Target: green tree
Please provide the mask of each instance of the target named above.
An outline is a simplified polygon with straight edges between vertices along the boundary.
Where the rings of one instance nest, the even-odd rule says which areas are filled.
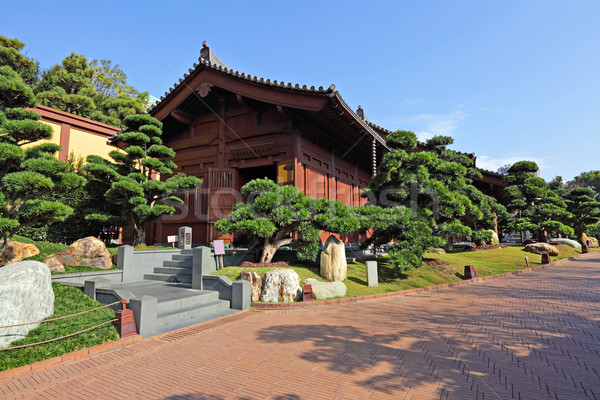
[[[39,87],[37,96],[40,102],[44,105],[85,117],[89,117],[96,108],[94,99],[98,94],[93,82],[94,73],[94,69],[89,65],[86,57],[75,53],[70,53],[72,54],[63,59],[61,65],[56,65],[51,69],[43,73]]]
[[[24,44],[16,38],[8,38],[0,35],[0,66],[9,66],[22,77],[23,81],[29,86],[33,86],[38,82],[39,68],[39,63],[29,58],[21,53],[24,47]]]
[[[505,201],[507,209],[513,216],[507,221],[507,227],[513,231],[519,232],[528,230],[537,236],[538,241],[547,242],[550,236],[560,233],[570,236],[574,234],[573,228],[564,223],[572,217],[566,209],[566,204],[562,198],[549,188],[543,179],[534,175],[538,170],[537,163],[530,161],[521,161],[512,165],[504,179],[507,184],[505,191]]]
[[[127,76],[118,64],[113,65],[111,60],[101,60],[95,59],[90,62],[90,66],[94,69],[93,83],[99,95],[95,99],[97,110],[90,115],[92,119],[115,126],[122,126],[125,116],[143,113],[148,106],[149,100],[149,94],[146,92],[140,92],[127,83]]]
[[[481,176],[474,166],[474,159],[445,148],[452,143],[452,138],[439,136],[431,139],[426,143],[427,151],[416,152],[417,140],[413,132],[399,130],[387,135],[386,142],[392,150],[385,154],[373,178],[364,194],[369,200],[369,205],[387,208],[396,208],[399,218],[391,221],[391,225],[375,228],[372,236],[368,243],[382,243],[393,240],[397,241],[390,247],[390,257],[395,266],[403,270],[422,265],[421,256],[425,245],[440,245],[444,242],[451,244],[453,235],[461,237],[470,236],[484,229],[490,229],[495,226],[495,216],[493,212],[500,213],[505,210],[495,199],[485,195],[472,185],[473,179]],[[377,211],[372,215],[386,217],[386,212]]]
[[[216,222],[215,227],[223,234],[239,232],[249,233],[263,240],[261,263],[269,263],[278,249],[282,246],[292,244],[298,248],[298,258],[305,260],[315,260],[318,253],[320,235],[322,230],[333,233],[346,234],[358,230],[360,226],[360,221],[354,208],[337,201],[325,199],[317,199],[306,196],[297,188],[292,186],[280,186],[268,179],[256,179],[244,185],[241,190],[242,195],[248,198],[247,202],[237,203],[227,219],[222,219]]]
[[[202,181],[198,178],[179,173],[164,180],[157,180],[158,176],[172,175],[177,166],[171,159],[176,153],[169,147],[162,145],[161,134],[162,123],[148,115],[132,115],[125,118],[126,129],[117,135],[116,140],[122,145],[122,151],[114,150],[109,154],[113,163],[96,156],[88,157],[88,163],[84,168],[96,185],[110,185],[104,196],[107,206],[98,209],[86,217],[107,224],[133,228],[135,234],[134,245],[145,244],[145,229],[147,224],[157,221],[162,215],[170,215],[175,212],[175,208],[160,202],[166,200],[181,203],[180,199],[173,195],[180,191],[196,187]]]
[[[2,131],[0,138],[0,231],[3,241],[0,245],[0,251],[4,250],[10,239],[19,229],[28,226],[35,226],[63,220],[73,212],[72,208],[59,201],[49,200],[43,196],[56,192],[75,191],[84,184],[85,179],[72,173],[69,164],[56,159],[55,154],[61,146],[46,143],[24,149],[22,146],[52,137],[52,128],[39,122],[40,116],[33,111],[25,110],[19,107],[32,107],[36,104],[33,92],[13,69],[7,66],[0,66],[0,127]]]
[[[595,227],[600,220],[600,202],[594,198],[594,191],[585,187],[581,187],[573,189],[565,195],[565,201],[567,206],[567,210],[571,213],[571,217],[567,221],[574,230],[576,236],[582,244],[586,244],[583,238],[583,234],[588,232],[589,229]]]
[[[600,200],[600,170],[592,170],[594,171],[584,172],[579,175],[575,177],[573,181],[569,182],[569,186],[573,188],[576,187],[583,187],[588,188],[594,191],[594,197],[598,200]]]

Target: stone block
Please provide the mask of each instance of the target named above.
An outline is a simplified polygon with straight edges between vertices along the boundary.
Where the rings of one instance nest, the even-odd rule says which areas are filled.
[[[186,249],[192,249],[192,229],[191,227],[183,226],[185,227],[180,227],[178,231],[179,236],[179,240],[178,244],[179,248],[183,250]]]
[[[472,279],[477,277],[475,269],[476,268],[472,265],[467,265],[465,266],[464,267],[464,278],[467,279]]]
[[[239,310],[245,310],[250,308],[251,302],[251,295],[252,289],[250,281],[242,279],[237,281],[233,282],[232,291],[231,308]]]
[[[149,337],[155,335],[157,332],[157,297],[145,295],[143,296],[134,298],[129,300],[129,307],[133,312],[136,326],[139,334],[140,334],[144,337]]]
[[[368,286],[371,287],[377,287],[378,285],[378,276],[377,261],[366,261],[367,278]]]

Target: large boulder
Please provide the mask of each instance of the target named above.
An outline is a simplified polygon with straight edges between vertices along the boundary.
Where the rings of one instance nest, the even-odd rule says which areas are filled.
[[[12,264],[0,268],[0,327],[40,321],[51,316],[54,311],[54,293],[52,288],[50,271],[45,264],[35,261],[24,261]],[[35,328],[40,324],[32,324],[8,328],[0,328],[0,348],[9,347],[11,342],[26,337],[29,331]]]
[[[599,245],[598,239],[594,237],[588,236],[588,240],[593,247],[598,247]]]
[[[110,254],[102,241],[91,236],[78,240],[66,248],[45,259],[44,263],[47,264],[51,271],[64,271],[64,265],[68,265],[79,266],[84,265],[104,269],[108,269],[112,267],[112,263]]]
[[[493,230],[490,230],[492,229],[486,231],[491,232],[492,236],[492,237],[489,243],[491,245],[499,245],[500,241],[499,240],[498,234]]]
[[[343,242],[332,235],[325,242],[323,251],[321,252],[320,261],[320,275],[328,281],[342,281],[346,279],[347,273],[347,264],[345,252],[345,247]]]
[[[275,269],[277,270],[267,271],[264,275],[264,281],[263,288],[260,300],[264,302],[291,302],[302,299],[302,290],[300,286],[300,279],[297,273],[292,269]]]
[[[240,276],[240,279],[248,280],[251,284],[251,301],[256,302],[254,301],[259,301],[261,293],[262,285],[262,280],[260,276],[254,271],[243,271]]]
[[[344,297],[346,294],[346,286],[343,282],[339,281],[329,282],[322,282],[315,280],[317,279],[309,278],[306,280],[306,284],[310,284],[314,295],[315,299],[319,300],[324,299],[338,297]]]
[[[6,265],[16,263],[21,261],[25,258],[33,256],[39,254],[40,250],[33,244],[27,243],[23,243],[16,241],[10,241],[8,244],[6,249],[0,255],[0,265]]]
[[[542,254],[542,252],[548,252],[550,256],[556,256],[559,254],[559,250],[555,247],[547,243],[533,243],[531,244],[527,244],[524,249],[526,251],[532,253],[538,254]]]
[[[550,241],[554,242],[567,245],[574,248],[579,249],[581,248],[581,244],[578,242],[574,240],[565,238],[555,238],[557,239],[553,239]]]

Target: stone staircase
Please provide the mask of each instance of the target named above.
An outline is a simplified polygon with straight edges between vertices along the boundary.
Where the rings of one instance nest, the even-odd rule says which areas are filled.
[[[153,273],[144,275],[144,280],[150,280],[174,283],[183,283],[192,284],[192,274],[193,252],[192,250],[182,250],[180,255],[173,255],[171,261],[164,261],[162,266],[158,267],[155,267]]]
[[[218,291],[201,290],[203,291],[188,289],[190,293],[187,295],[178,294],[176,298],[169,299],[162,296],[158,298],[157,306],[156,329],[157,334],[168,332],[177,329],[206,321],[236,312],[230,308],[230,302],[226,300],[220,300]]]

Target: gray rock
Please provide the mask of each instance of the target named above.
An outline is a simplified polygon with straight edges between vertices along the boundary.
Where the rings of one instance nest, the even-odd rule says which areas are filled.
[[[342,281],[346,279],[347,271],[347,264],[345,250],[345,246],[343,242],[332,235],[325,242],[323,251],[321,252],[320,261],[320,275],[328,281]]]
[[[302,290],[300,286],[300,279],[297,273],[292,269],[275,269],[277,270],[267,271],[264,275],[264,279],[263,288],[260,300],[264,302],[291,302],[301,300],[302,296]]]
[[[559,250],[555,247],[547,243],[534,243],[530,244],[527,244],[524,249],[526,251],[531,253],[540,254],[543,252],[548,252],[550,256],[556,256],[559,254]]]
[[[54,294],[51,284],[51,276],[49,268],[43,263],[35,261],[23,261],[0,268],[0,326],[16,325],[29,322],[40,321],[51,316],[54,311]],[[35,328],[40,324],[32,324],[9,328],[0,328],[0,348],[9,347],[11,342],[24,338],[30,330]]]
[[[344,297],[346,294],[346,286],[343,282],[339,281],[329,282],[322,282],[315,280],[317,279],[309,278],[306,280],[306,284],[310,284],[314,295],[315,299],[319,300],[324,299],[338,297]]]
[[[565,238],[555,238],[557,239],[553,239],[550,241],[562,244],[565,244],[569,246],[577,249],[581,249],[581,244],[578,242],[577,241]]]

